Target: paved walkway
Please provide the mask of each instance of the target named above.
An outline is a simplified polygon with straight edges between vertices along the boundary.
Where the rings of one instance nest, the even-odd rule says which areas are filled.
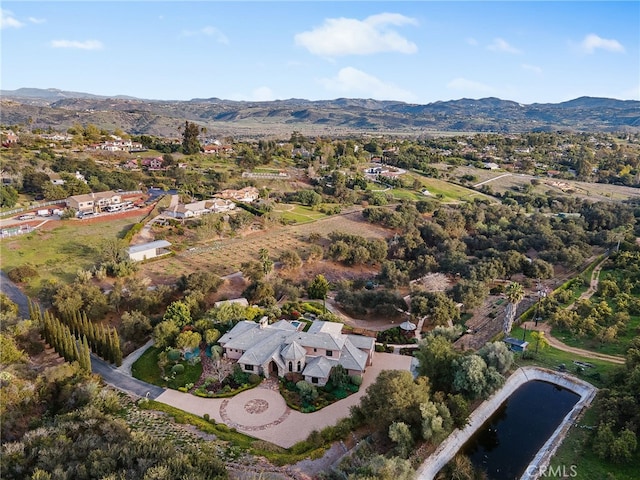
[[[258,387],[248,390],[228,399],[203,398],[173,390],[167,390],[155,400],[201,416],[206,413],[212,418],[250,436],[273,443],[284,448],[289,448],[298,442],[306,439],[312,431],[322,429],[327,426],[334,425],[341,419],[349,416],[351,406],[358,405],[368,386],[372,384],[382,370],[411,370],[412,357],[383,353],[374,353],[374,365],[368,367],[359,391],[342,400],[313,413],[302,413],[289,408],[277,389],[277,381],[270,379],[263,381]]]
[[[132,375],[131,368],[133,364],[144,352],[154,344],[153,339],[150,339],[149,341],[127,356],[123,361],[120,367],[117,368],[117,370],[125,374],[130,376]]]

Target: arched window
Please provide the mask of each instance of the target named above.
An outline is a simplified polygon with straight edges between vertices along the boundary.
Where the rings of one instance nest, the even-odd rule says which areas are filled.
[[[289,373],[290,372],[294,371],[293,370],[293,365],[291,361],[289,361],[288,366]]]

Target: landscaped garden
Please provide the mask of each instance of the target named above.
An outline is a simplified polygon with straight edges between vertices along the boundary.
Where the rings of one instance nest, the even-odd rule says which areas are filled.
[[[300,374],[287,374],[284,379],[280,381],[280,391],[288,406],[304,413],[314,412],[335,402],[343,399],[353,393],[357,392],[362,382],[362,378],[358,376],[349,376],[346,370],[341,365],[337,365],[332,368],[329,380],[325,386],[316,386],[306,382]]]

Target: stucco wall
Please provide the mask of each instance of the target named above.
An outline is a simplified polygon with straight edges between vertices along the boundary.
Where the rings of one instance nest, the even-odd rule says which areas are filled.
[[[418,470],[416,478],[420,480],[432,480],[435,476],[456,454],[469,439],[516,389],[525,383],[534,380],[546,381],[563,387],[581,396],[581,398],[567,415],[527,468],[520,480],[533,480],[538,478],[539,472],[544,471],[549,462],[570,426],[583,409],[591,403],[597,390],[594,386],[570,375],[537,367],[521,367],[507,379],[504,386],[485,401],[470,415],[468,423],[463,430],[456,429],[441,443],[433,454],[428,457]]]

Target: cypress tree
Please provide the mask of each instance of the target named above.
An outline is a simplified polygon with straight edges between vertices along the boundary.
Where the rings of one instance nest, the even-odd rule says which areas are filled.
[[[108,360],[107,341],[107,335],[103,324],[99,324],[99,328],[97,325],[98,337],[96,341],[97,349],[97,353],[102,359]]]
[[[121,351],[119,336],[115,327],[112,331],[112,343],[113,361],[115,365],[119,367],[122,363],[122,349]]]
[[[91,373],[92,369],[91,364],[91,360],[90,351],[87,339],[87,337],[83,335],[82,340],[82,355],[84,359],[84,364],[86,365],[85,370],[90,373]]]

